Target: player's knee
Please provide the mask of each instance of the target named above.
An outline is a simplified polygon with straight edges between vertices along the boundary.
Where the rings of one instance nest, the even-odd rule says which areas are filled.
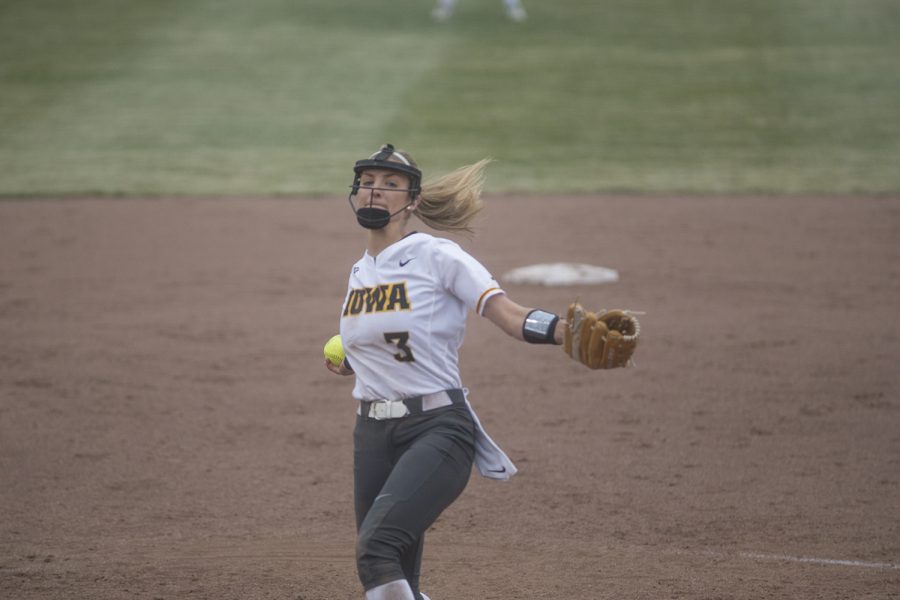
[[[367,589],[404,577],[401,562],[401,557],[405,548],[403,540],[382,528],[364,528],[357,537],[356,558],[358,574],[363,586]]]

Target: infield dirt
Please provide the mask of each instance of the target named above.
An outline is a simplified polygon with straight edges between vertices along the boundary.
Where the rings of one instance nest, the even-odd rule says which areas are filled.
[[[815,197],[491,197],[474,239],[458,239],[499,278],[511,268],[542,262],[585,262],[619,270],[619,283],[585,287],[504,286],[518,303],[562,312],[577,295],[586,306],[646,311],[636,369],[592,373],[564,357],[558,348],[519,344],[474,315],[461,354],[462,375],[483,423],[521,470],[509,483],[473,477],[467,490],[428,533],[422,587],[433,599],[900,598],[900,199]],[[336,331],[349,268],[363,250],[363,237],[343,199],[238,199],[55,199],[0,202],[0,597],[19,600],[88,598],[341,600],[362,597],[355,573],[351,482],[352,382],[326,371],[321,347]]]

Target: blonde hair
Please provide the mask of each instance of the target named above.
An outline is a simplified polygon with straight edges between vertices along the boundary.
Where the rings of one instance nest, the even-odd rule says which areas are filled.
[[[427,181],[422,184],[421,199],[413,213],[427,225],[433,229],[454,232],[472,232],[471,223],[483,207],[481,195],[485,177],[484,170],[490,159],[483,159],[473,164],[461,167],[447,174]]]
[[[423,223],[435,230],[454,232],[474,232],[470,225],[483,206],[481,194],[485,178],[484,171],[492,159],[483,159],[473,164],[461,167],[445,175],[430,179],[420,184],[421,189],[418,204],[413,212]],[[415,168],[419,168],[416,162],[406,150],[395,150],[394,153],[399,155]]]

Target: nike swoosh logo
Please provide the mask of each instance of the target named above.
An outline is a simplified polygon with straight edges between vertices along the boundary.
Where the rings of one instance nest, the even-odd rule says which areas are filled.
[[[413,257],[403,261],[402,259],[399,263],[400,267],[403,267],[407,265],[410,261],[415,259],[417,257]]]
[[[379,499],[389,497],[392,495],[389,493],[386,494],[383,494],[379,495],[374,499],[373,503],[378,501]]]
[[[498,473],[502,473],[501,474],[506,472],[506,468],[504,467],[500,468],[502,469],[487,469],[488,472]]]

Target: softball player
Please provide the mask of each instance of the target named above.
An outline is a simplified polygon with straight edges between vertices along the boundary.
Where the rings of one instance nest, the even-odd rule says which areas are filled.
[[[432,18],[437,21],[444,21],[450,18],[457,4],[457,0],[439,0],[432,12]],[[503,0],[504,5],[507,16],[512,20],[517,22],[521,22],[527,20],[527,14],[520,0]]]
[[[418,587],[425,531],[466,487],[474,462],[483,476],[504,480],[515,474],[517,468],[484,431],[468,401],[458,371],[458,350],[463,340],[467,311],[474,310],[517,339],[535,343],[562,344],[565,322],[550,312],[522,307],[510,300],[484,267],[452,241],[406,229],[412,213],[435,230],[464,231],[481,207],[482,174],[487,161],[482,161],[421,185],[421,172],[409,155],[387,144],[369,158],[357,162],[349,201],[359,224],[368,231],[365,255],[352,267],[339,325],[347,360],[335,367],[326,359],[325,366],[335,374],[356,376],[353,397],[359,402],[354,437],[354,485],[357,528],[357,569],[368,600],[427,600]]]

